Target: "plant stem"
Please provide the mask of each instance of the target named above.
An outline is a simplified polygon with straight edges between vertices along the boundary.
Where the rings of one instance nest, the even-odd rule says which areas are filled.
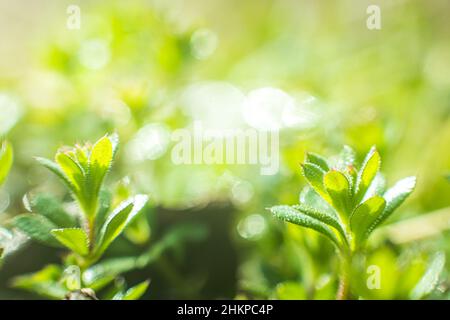
[[[349,287],[349,278],[346,273],[342,275],[341,276],[339,280],[339,285],[337,294],[336,299],[339,300],[346,300],[348,299]]]
[[[350,268],[352,259],[350,255],[349,257],[342,257],[340,268],[339,284],[337,293],[336,298],[338,300],[345,300],[349,299],[350,291]]]

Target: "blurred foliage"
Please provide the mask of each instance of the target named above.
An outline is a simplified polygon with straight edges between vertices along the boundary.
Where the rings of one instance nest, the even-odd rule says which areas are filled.
[[[204,243],[185,247],[174,243],[172,252],[160,254],[156,266],[142,267],[139,274],[128,272],[124,278],[133,283],[151,278],[151,297],[170,298],[302,298],[333,299],[337,288],[336,265],[333,247],[313,231],[283,225],[272,220],[265,208],[277,203],[295,204],[305,181],[299,178],[299,167],[307,150],[327,155],[336,154],[344,144],[353,146],[359,163],[371,145],[376,145],[381,155],[388,184],[405,175],[417,176],[417,188],[412,196],[374,237],[369,255],[386,275],[381,290],[367,294],[372,298],[406,298],[406,288],[417,281],[435,252],[442,251],[450,258],[449,220],[450,120],[450,35],[449,4],[446,0],[394,2],[381,0],[382,30],[368,30],[366,8],[374,2],[344,0],[329,2],[287,0],[213,1],[78,1],[81,11],[81,29],[71,30],[66,27],[68,2],[22,1],[0,1],[0,35],[4,40],[0,45],[0,135],[5,136],[14,148],[14,166],[0,193],[0,223],[6,225],[14,216],[24,212],[23,195],[52,194],[71,208],[68,192],[32,159],[36,156],[49,158],[62,146],[95,139],[107,132],[120,134],[121,142],[112,172],[107,180],[129,182],[133,193],[149,194],[153,205],[108,251],[110,258],[141,256],[155,239],[162,239],[171,227],[181,222],[209,228]],[[192,128],[193,121],[201,121],[206,127],[222,129],[275,126],[280,129],[280,170],[275,176],[261,176],[256,165],[175,165],[171,160],[171,133],[178,128]],[[0,298],[35,298],[10,289],[10,279],[20,274],[33,272],[58,261],[59,254],[28,242],[16,229],[0,230],[0,242],[5,243],[5,257],[0,275]],[[448,299],[450,279],[446,267],[432,298]],[[259,112],[248,112],[246,103],[256,94],[275,102],[262,105]],[[62,271],[50,265],[47,273],[35,277],[51,277]],[[123,282],[115,286],[124,294]],[[114,288],[108,296],[115,297]]]

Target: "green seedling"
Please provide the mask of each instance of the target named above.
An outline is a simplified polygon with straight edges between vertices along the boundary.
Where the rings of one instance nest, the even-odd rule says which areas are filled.
[[[118,135],[109,135],[103,137],[93,145],[77,146],[70,148],[63,148],[58,151],[53,161],[42,158],[37,158],[38,162],[54,173],[64,184],[68,189],[76,202],[78,210],[76,215],[69,214],[58,200],[50,196],[40,195],[31,200],[27,199],[26,204],[31,213],[23,214],[14,218],[13,225],[34,240],[49,246],[66,248],[70,253],[65,260],[66,267],[79,270],[71,275],[65,283],[65,287],[69,292],[67,299],[81,298],[83,294],[91,298],[96,296],[84,287],[83,273],[101,258],[108,248],[141,213],[148,200],[148,195],[139,195],[131,196],[117,204],[114,209],[111,209],[111,195],[102,188],[106,176],[111,167],[118,143]],[[133,290],[118,293],[117,298],[123,299],[141,297],[149,283],[145,282]],[[49,267],[34,276],[43,278],[48,277],[49,281],[54,280],[51,275],[61,273],[56,272],[57,267]],[[20,278],[16,279],[16,285],[26,287],[23,282],[30,281],[30,278]],[[48,291],[34,287],[35,291]],[[52,296],[62,296],[60,293]],[[67,274],[67,269],[62,273]],[[46,295],[53,295],[46,292]]]
[[[300,198],[300,204],[291,206],[285,205],[274,206],[270,209],[274,216],[282,220],[307,228],[313,229],[323,235],[335,245],[340,259],[340,282],[337,297],[341,299],[346,299],[351,295],[350,288],[350,275],[353,257],[365,250],[370,235],[387,220],[414,190],[416,182],[416,177],[408,177],[401,180],[388,190],[385,189],[385,181],[379,172],[381,163],[380,155],[375,147],[370,150],[357,171],[354,152],[349,147],[345,147],[339,158],[333,162],[316,154],[308,153],[305,161],[302,165],[302,172],[310,187],[303,191]]]

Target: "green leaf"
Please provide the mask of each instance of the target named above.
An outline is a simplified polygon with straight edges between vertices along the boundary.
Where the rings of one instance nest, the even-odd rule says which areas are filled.
[[[86,177],[86,188],[85,195],[86,204],[85,212],[90,216],[96,215],[98,196],[104,179],[112,163],[114,150],[113,149],[113,145],[109,138],[106,136],[97,141],[96,143],[92,148],[89,158],[88,171]]]
[[[314,164],[308,163],[304,163],[306,164],[302,164],[303,174],[306,179],[312,188],[323,198],[328,202],[331,203],[331,199],[325,189],[323,183],[323,178],[325,174],[325,171],[324,171],[318,166]]]
[[[336,216],[336,212],[330,204],[326,201],[315,191],[309,186],[305,186],[300,193],[299,198],[299,202],[300,204],[304,204],[310,207],[312,207],[319,211],[321,211],[330,215],[332,215]]]
[[[435,288],[438,284],[440,275],[444,269],[445,265],[445,254],[442,252],[437,252],[434,256],[428,268],[422,277],[412,291],[410,295],[411,299],[421,299],[425,297],[431,293]]]
[[[114,211],[105,223],[102,228],[100,232],[100,237],[96,251],[97,254],[102,254],[112,242],[116,238],[120,235],[120,234],[125,228],[128,218],[132,211],[133,207],[133,203],[127,203],[126,206],[122,206]]]
[[[134,255],[129,257],[125,257],[106,259],[92,266],[83,273],[83,282],[88,286],[92,288],[98,287],[100,282],[100,287],[103,286],[103,279],[107,278],[113,280],[118,275],[142,267],[137,263],[138,259]]]
[[[94,190],[99,190],[102,182],[112,163],[113,157],[113,147],[112,143],[108,137],[102,137],[93,147],[89,159],[89,165],[92,181],[95,185]]]
[[[113,300],[116,296],[118,301],[120,298],[124,293],[126,288],[126,284],[125,279],[120,277],[121,278],[116,278],[114,282],[109,286],[107,290],[104,290],[102,296],[102,300]]]
[[[275,217],[281,220],[296,224],[301,226],[315,230],[328,238],[339,247],[340,245],[339,241],[335,234],[327,225],[320,221],[307,215],[303,214],[295,209],[289,206],[283,205],[275,206],[269,209]]]
[[[150,281],[147,280],[127,290],[127,292],[123,293],[118,293],[115,297],[114,295],[113,300],[137,300],[143,296],[149,287]]]
[[[416,177],[411,176],[403,179],[397,182],[394,186],[387,190],[383,197],[386,202],[386,206],[383,212],[379,216],[373,223],[370,228],[370,232],[383,223],[405,200],[413,191],[415,187],[416,183]]]
[[[60,202],[55,197],[48,195],[42,194],[38,195],[30,201],[30,208],[34,214],[36,213],[46,217],[58,227],[61,228],[68,228],[76,226],[76,219],[71,215],[64,210]]]
[[[73,192],[78,195],[83,187],[84,179],[84,174],[83,170],[77,162],[65,153],[59,151],[55,157],[56,162],[64,173],[65,177],[69,180],[72,186],[74,187]]]
[[[346,238],[346,234],[341,224],[337,218],[336,216],[326,212],[322,212],[306,205],[302,204],[300,205],[294,205],[293,208],[299,211],[304,214],[309,216],[322,222],[336,229],[341,235],[345,240]]]
[[[356,192],[355,197],[355,204],[359,204],[364,197],[365,194],[371,183],[379,170],[381,162],[380,156],[378,152],[375,147],[372,147],[364,160],[360,170],[358,173],[355,192]]]
[[[370,227],[380,214],[384,210],[386,202],[383,198],[379,196],[375,196],[367,200],[359,205],[355,210],[351,216],[350,221],[350,227],[355,237],[355,241],[357,245],[360,245],[368,236],[371,231]]]
[[[95,225],[96,229],[95,231],[96,235],[98,235],[108,215],[111,205],[112,199],[112,195],[109,191],[105,190],[101,190],[99,194],[99,207],[97,213],[95,217]]]
[[[13,160],[13,150],[11,146],[8,142],[5,141],[1,143],[0,148],[0,184],[1,186],[6,179],[6,178],[12,166]]]
[[[335,161],[332,165],[332,167],[341,172],[346,176],[348,181],[350,185],[350,191],[352,195],[354,194],[356,185],[357,173],[355,166],[355,153],[353,149],[345,145],[339,154],[339,155]]]
[[[75,156],[77,160],[78,163],[85,172],[88,171],[88,157],[86,148],[84,148],[78,145],[76,145],[74,150]]]
[[[383,175],[379,172],[374,178],[363,199],[363,201],[367,200],[367,199],[377,195],[381,196],[385,193],[386,189],[386,181]]]
[[[37,241],[48,245],[53,246],[59,247],[60,246],[57,240],[52,236],[51,231],[52,229],[56,229],[58,227],[56,225],[43,216],[36,214],[24,214],[18,216],[13,219],[13,225],[28,236],[33,239]]]
[[[104,173],[108,170],[113,158],[113,144],[109,137],[105,136],[96,142],[91,151],[89,158],[89,162],[91,169],[94,168]]]
[[[68,177],[66,177],[64,173],[58,165],[58,164],[50,160],[43,158],[39,157],[35,157],[35,160],[59,177],[65,184],[70,190],[75,190],[75,186],[73,185],[72,184]]]
[[[13,278],[12,283],[12,287],[22,289],[39,294],[39,295],[53,299],[63,299],[67,291],[62,283],[59,282],[62,274],[62,268],[56,265],[49,265],[44,268],[36,273],[28,274],[20,276]]]
[[[146,243],[149,240],[151,232],[147,217],[144,215],[142,215],[133,220],[125,231],[126,238],[135,244],[141,245]]]
[[[133,219],[141,210],[144,207],[148,200],[148,197],[145,195],[138,195],[134,197],[121,203],[111,214],[107,219],[101,230],[100,235],[100,239],[96,248],[96,255],[101,255],[108,247],[123,231]]]
[[[349,211],[350,191],[350,186],[349,182],[344,174],[335,170],[333,170],[325,174],[323,182],[326,190],[332,200],[332,204],[335,209],[344,216],[345,219],[342,219],[345,221]]]
[[[80,228],[67,228],[63,229],[53,229],[51,232],[54,237],[62,244],[74,252],[82,256],[88,255],[89,251],[89,242],[88,237],[85,232],[85,231]]]
[[[317,154],[308,152],[306,155],[305,163],[310,163],[315,165],[319,167],[324,171],[326,172],[329,171],[329,166],[326,159],[321,156]]]
[[[104,288],[113,282],[116,278],[115,276],[107,275],[105,273],[105,275],[94,279],[93,281],[89,283],[85,282],[86,285],[90,288],[96,292]]]

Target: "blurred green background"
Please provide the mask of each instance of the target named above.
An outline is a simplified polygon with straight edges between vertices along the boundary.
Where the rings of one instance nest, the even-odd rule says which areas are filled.
[[[125,275],[131,283],[144,278],[153,279],[147,298],[260,298],[333,299],[336,288],[336,263],[333,248],[315,233],[274,221],[265,208],[279,203],[294,204],[305,182],[298,169],[306,150],[331,156],[338,153],[344,143],[354,147],[360,159],[374,143],[382,154],[382,169],[389,183],[405,176],[417,175],[419,184],[412,196],[379,234],[371,247],[370,260],[383,267],[382,289],[365,294],[367,298],[405,299],[433,252],[442,251],[450,258],[450,66],[450,4],[447,0],[409,1],[192,0],[188,1],[0,1],[0,134],[11,142],[15,151],[14,167],[6,183],[0,190],[0,221],[7,222],[13,215],[25,212],[22,197],[29,193],[49,192],[70,200],[59,182],[34,162],[33,156],[51,157],[59,147],[97,139],[108,132],[118,132],[121,140],[120,150],[109,179],[112,183],[127,176],[137,192],[149,194],[153,202],[149,213],[151,235],[148,242],[137,248],[122,238],[109,255],[130,255],[143,250],[173,225],[184,222],[202,225],[209,231],[205,240],[181,245],[147,268]],[[177,129],[189,127],[196,120],[211,128],[227,129],[251,127],[264,130],[270,127],[280,128],[280,171],[274,176],[262,176],[255,165],[176,165],[172,162],[170,133]],[[0,298],[36,298],[9,287],[8,282],[15,275],[38,270],[47,263],[57,261],[61,253],[18,240],[11,247],[0,273]],[[366,9],[371,3],[381,7],[381,30],[368,30]],[[81,29],[67,29],[68,5],[78,5],[81,11]],[[259,113],[252,113],[245,109],[251,93],[269,102],[261,104]],[[433,297],[443,299],[450,298],[448,266],[443,281]]]

